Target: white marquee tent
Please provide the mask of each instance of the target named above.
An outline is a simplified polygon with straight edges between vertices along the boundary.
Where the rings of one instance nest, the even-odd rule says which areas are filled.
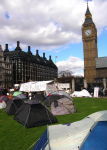
[[[20,87],[20,91],[29,92],[35,92],[46,91],[47,89],[47,85],[53,82],[52,80],[50,81],[38,81],[32,82],[22,83]]]

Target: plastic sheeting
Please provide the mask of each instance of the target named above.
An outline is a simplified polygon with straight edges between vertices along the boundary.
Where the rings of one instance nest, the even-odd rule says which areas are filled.
[[[82,145],[92,130],[95,126],[97,122],[102,121],[107,121],[107,110],[103,111],[102,111],[94,113],[81,120],[70,124],[64,125],[57,125],[49,126],[47,130],[48,130],[48,138],[49,144],[47,144],[46,148],[42,149],[45,150],[78,150]],[[84,149],[87,150],[89,149]]]
[[[89,135],[84,142],[80,149],[81,150],[107,150],[107,121],[101,121],[100,123],[99,121],[90,133]]]

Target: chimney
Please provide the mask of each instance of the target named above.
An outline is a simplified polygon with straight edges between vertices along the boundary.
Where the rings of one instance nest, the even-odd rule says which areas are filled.
[[[45,53],[43,53],[43,58],[45,58]]]
[[[30,45],[29,47],[28,45],[28,53],[31,54],[32,54],[31,49]]]
[[[3,51],[2,48],[1,44],[0,47],[0,51]]]
[[[20,47],[20,43],[21,42],[17,41],[17,47]]]
[[[51,60],[51,56],[49,56],[49,60]]]
[[[31,50],[31,47],[29,45],[28,47],[28,52],[32,51]]]
[[[8,46],[8,44],[5,44],[5,51],[9,51]]]
[[[36,55],[39,55],[39,50],[36,50]]]
[[[18,42],[17,40],[17,45],[15,49],[16,50],[21,51],[20,44],[19,40]]]

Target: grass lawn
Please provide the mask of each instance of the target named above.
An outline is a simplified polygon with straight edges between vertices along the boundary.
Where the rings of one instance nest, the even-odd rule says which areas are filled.
[[[14,120],[13,121],[13,116],[9,116],[4,110],[0,110],[0,150],[31,150],[34,144],[45,130],[46,128],[46,126],[39,127],[29,128],[28,129],[24,127],[20,124]],[[67,123],[77,121],[92,113],[102,110],[107,110],[107,98],[74,98],[74,102],[77,110],[78,111],[74,114],[59,116],[57,116],[58,122],[59,123]]]

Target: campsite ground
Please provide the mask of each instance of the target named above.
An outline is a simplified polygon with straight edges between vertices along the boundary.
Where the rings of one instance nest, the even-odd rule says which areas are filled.
[[[0,150],[31,150],[33,146],[36,142],[42,133],[45,131],[46,127],[46,126],[30,128],[28,129],[23,126],[14,120],[12,116],[7,115],[5,111],[4,113],[4,110],[0,110]],[[58,122],[59,123],[65,124],[66,123],[70,123],[76,121],[77,121],[92,113],[102,110],[107,110],[107,98],[74,98],[74,101],[77,111],[76,113],[67,115],[59,116],[57,116]]]

